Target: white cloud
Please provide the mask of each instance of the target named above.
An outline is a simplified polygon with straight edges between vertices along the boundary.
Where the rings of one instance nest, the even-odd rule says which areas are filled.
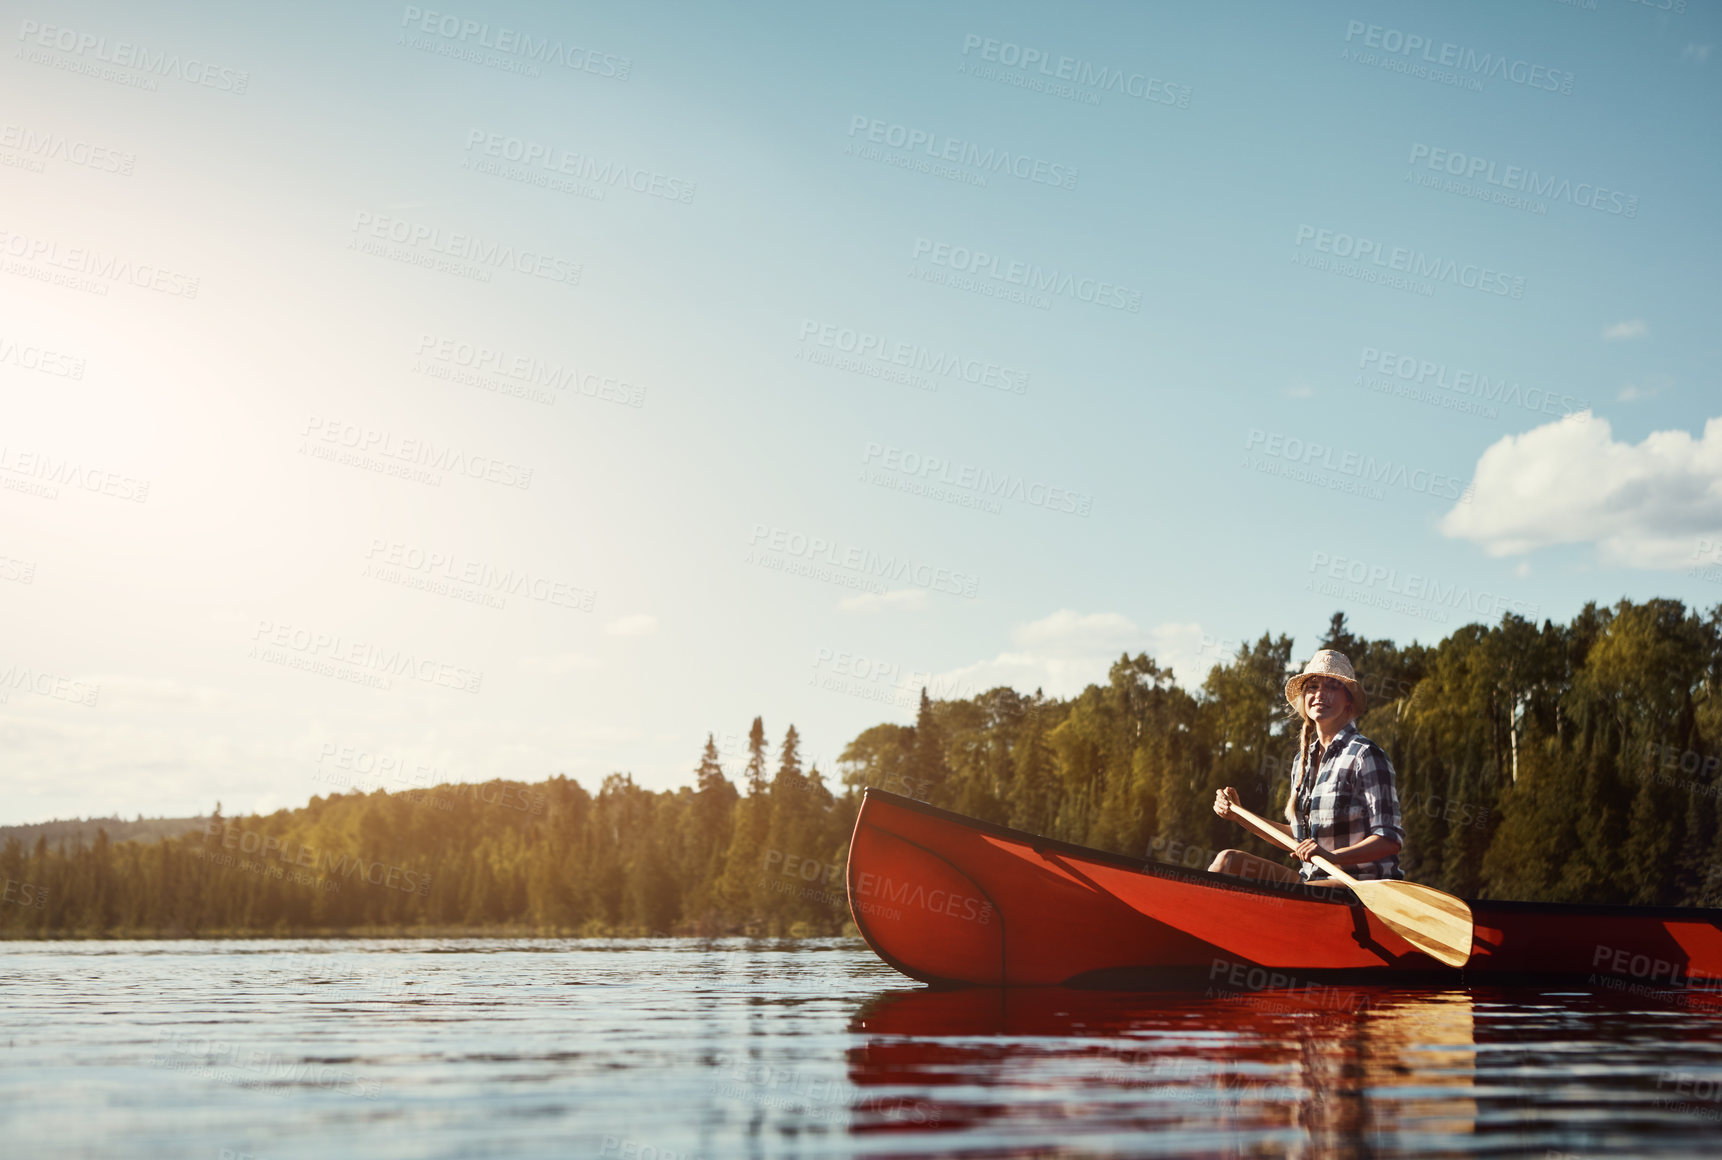
[[[1052,655],[1066,656],[1091,654],[1096,648],[1111,650],[1113,645],[1123,646],[1138,634],[1137,626],[1125,616],[1115,613],[1098,613],[1083,615],[1071,610],[1061,610],[1039,620],[1018,626],[1012,632],[1012,638],[1018,644]]]
[[[1602,337],[1606,340],[1613,341],[1634,339],[1644,337],[1648,332],[1648,327],[1644,320],[1635,318],[1606,326],[1602,332]]]
[[[527,656],[520,659],[520,667],[527,672],[553,676],[563,676],[573,672],[596,669],[600,666],[594,658],[572,653],[564,653],[546,657]]]
[[[207,710],[230,707],[234,702],[231,692],[207,686],[192,686],[170,678],[142,677],[129,674],[95,674],[75,678],[98,688],[97,703],[105,710],[163,711],[170,709],[186,709]]]
[[[657,617],[648,614],[634,614],[616,619],[606,624],[604,630],[607,635],[629,637],[650,635],[656,632],[658,625]]]
[[[869,613],[883,610],[898,609],[913,611],[924,609],[928,603],[927,590],[918,588],[892,590],[882,594],[862,593],[843,598],[838,602],[837,609],[846,612]]]
[[[1708,44],[1701,44],[1694,42],[1690,42],[1684,48],[1681,55],[1682,59],[1694,60],[1701,65],[1707,63],[1712,46]]]
[[[1659,389],[1642,387],[1633,384],[1629,384],[1621,389],[1617,395],[1617,401],[1624,402],[1634,402],[1651,398],[1660,393]]]
[[[1595,543],[1602,563],[1673,570],[1690,564],[1697,539],[1722,536],[1722,417],[1708,419],[1701,439],[1681,430],[1653,432],[1637,445],[1614,442],[1609,423],[1584,412],[1500,441],[1485,449],[1476,466],[1472,501],[1456,505],[1439,523],[1444,535],[1476,542],[1491,556],[1521,554],[1560,543]]]
[[[1187,688],[1198,687],[1217,657],[1202,652],[1204,635],[1199,623],[1167,623],[1144,630],[1118,612],[1084,614],[1062,609],[1039,620],[1016,626],[1011,633],[1013,648],[998,653],[995,657],[933,676],[930,691],[937,695],[968,696],[1004,684],[1028,694],[1038,687],[1051,696],[1072,697],[1089,684],[1104,683],[1110,666],[1121,654],[1145,652],[1163,668],[1172,667],[1180,684]]]

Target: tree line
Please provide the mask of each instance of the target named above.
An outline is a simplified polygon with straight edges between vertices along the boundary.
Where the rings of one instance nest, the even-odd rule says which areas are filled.
[[[155,841],[6,842],[0,851],[0,936],[27,937],[444,933],[579,935],[823,935],[848,926],[843,866],[862,786],[890,789],[984,820],[1115,852],[1198,867],[1227,845],[1281,857],[1211,813],[1213,790],[1227,784],[1268,815],[1283,809],[1297,729],[1282,692],[1293,665],[1291,637],[1266,633],[1215,663],[1194,694],[1146,654],[1120,656],[1100,683],[1068,699],[998,687],[964,700],[921,699],[914,725],[876,724],[850,741],[837,762],[837,784],[804,763],[793,725],[774,748],[755,718],[737,785],[726,773],[710,735],[687,787],[651,792],[617,772],[591,793],[571,778],[334,794],[265,816],[211,817],[198,831]],[[1722,605],[1704,614],[1672,599],[1586,607],[1565,626],[1506,614],[1497,626],[1466,625],[1432,646],[1360,638],[1337,612],[1319,643],[1351,657],[1370,700],[1360,726],[1394,761],[1407,838],[1401,862],[1408,877],[1468,897],[1636,904],[1722,905],[1722,845],[1716,796],[1722,792]]]

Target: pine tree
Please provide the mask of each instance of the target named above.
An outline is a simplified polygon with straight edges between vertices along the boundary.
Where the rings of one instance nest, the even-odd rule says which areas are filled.
[[[1343,611],[1337,611],[1332,614],[1329,624],[1318,645],[1318,649],[1327,649],[1339,652],[1355,663],[1362,648],[1367,642],[1351,633],[1347,616]]]
[[[772,818],[772,805],[765,773],[766,743],[762,718],[755,716],[749,734],[749,755],[746,768],[748,796],[736,803],[731,839],[723,857],[723,867],[713,892],[714,904],[726,914],[730,930],[741,933],[760,933],[764,918],[757,903],[766,885],[769,855],[768,841]]]
[[[793,724],[789,724],[781,746],[777,780],[779,784],[790,782],[799,790],[803,777],[799,752],[799,735]]]
[[[754,797],[764,793],[767,787],[766,771],[766,747],[765,734],[762,719],[756,715],[750,729],[748,740],[749,755],[746,767],[746,777],[749,797]]]
[[[703,794],[718,792],[722,786],[727,783],[719,757],[713,734],[709,731],[696,773],[696,790]]]
[[[801,768],[798,732],[791,723],[782,741],[777,772],[769,788],[769,821],[761,867],[762,871],[755,893],[755,904],[773,934],[784,934],[815,915],[828,873],[820,826],[820,811],[809,794],[808,782]]]
[[[688,814],[689,838],[684,844],[686,856],[681,860],[687,902],[684,915],[703,931],[712,931],[718,924],[721,905],[715,888],[724,871],[724,859],[733,838],[738,801],[737,791],[724,775],[713,736],[709,733],[696,774],[697,791]]]
[[[1038,834],[1048,833],[1056,816],[1058,796],[1053,756],[1046,738],[1051,712],[1036,703],[1027,715],[1014,756],[1013,779],[1008,796],[1009,812],[1008,824],[1015,828]]]
[[[907,764],[907,774],[914,789],[914,796],[939,805],[947,805],[946,791],[949,772],[944,753],[944,736],[925,685],[921,689],[914,734],[914,742]]]

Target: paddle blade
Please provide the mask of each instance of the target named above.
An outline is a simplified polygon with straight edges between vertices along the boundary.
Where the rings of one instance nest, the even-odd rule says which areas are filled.
[[[1365,880],[1354,883],[1352,889],[1370,912],[1417,949],[1448,966],[1463,967],[1471,956],[1474,926],[1472,912],[1464,901],[1428,886],[1400,880]]]

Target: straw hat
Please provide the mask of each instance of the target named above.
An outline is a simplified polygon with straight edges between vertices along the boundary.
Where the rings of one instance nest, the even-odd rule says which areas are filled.
[[[1346,686],[1351,698],[1354,717],[1362,717],[1366,701],[1364,692],[1347,657],[1335,650],[1319,650],[1308,661],[1302,673],[1293,676],[1285,684],[1285,695],[1287,700],[1302,717],[1303,711],[1301,701],[1304,685],[1311,679],[1317,677],[1332,677]]]

